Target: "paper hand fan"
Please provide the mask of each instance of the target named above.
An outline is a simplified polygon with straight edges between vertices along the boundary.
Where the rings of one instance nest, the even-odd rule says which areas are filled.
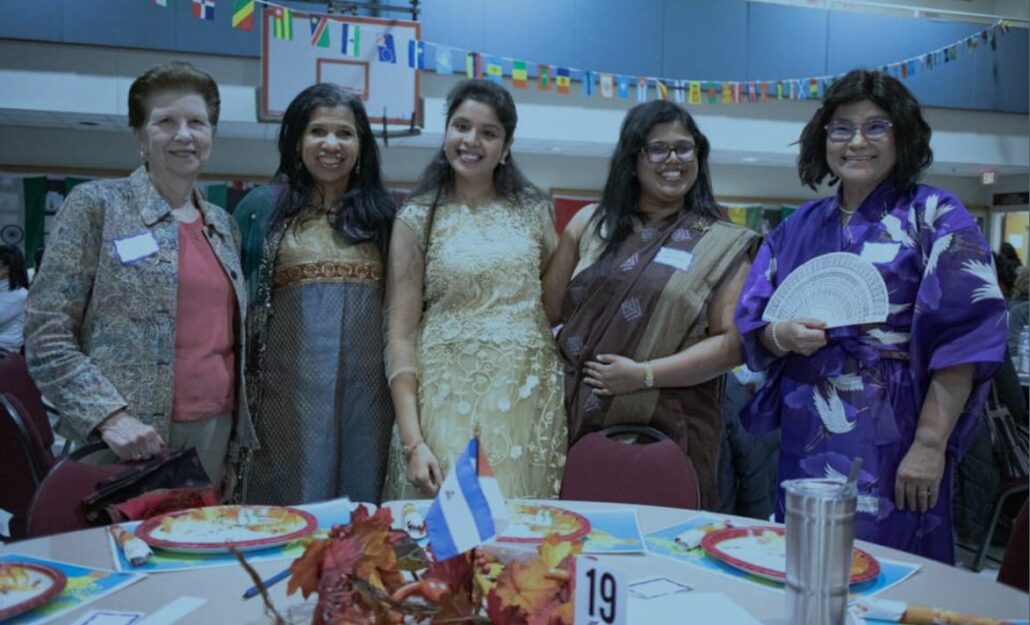
[[[855,254],[842,252],[822,255],[812,259],[793,270],[773,294],[763,314],[763,320],[769,322],[784,321],[797,318],[811,318],[824,321],[829,328],[886,321],[889,309],[889,299],[885,282],[875,267]]]

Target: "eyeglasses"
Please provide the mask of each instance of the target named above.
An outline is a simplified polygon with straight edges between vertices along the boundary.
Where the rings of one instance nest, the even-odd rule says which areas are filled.
[[[850,142],[859,130],[868,141],[874,141],[882,139],[889,133],[893,125],[888,119],[871,119],[858,126],[848,122],[836,121],[831,122],[824,127],[828,138],[834,142]]]
[[[670,153],[674,152],[679,160],[684,161],[690,161],[694,160],[696,152],[696,146],[692,143],[681,143],[671,146],[664,143],[654,143],[646,146],[641,150],[647,157],[648,161],[655,164],[665,162],[668,158]]]

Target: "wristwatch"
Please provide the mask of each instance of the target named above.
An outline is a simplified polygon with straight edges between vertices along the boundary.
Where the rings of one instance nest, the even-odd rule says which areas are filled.
[[[650,389],[654,387],[654,373],[653,368],[650,362],[643,363],[645,371],[644,383],[645,387]]]

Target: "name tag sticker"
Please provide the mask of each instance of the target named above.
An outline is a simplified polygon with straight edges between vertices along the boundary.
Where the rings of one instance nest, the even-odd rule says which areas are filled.
[[[666,247],[662,247],[654,258],[654,262],[668,265],[678,270],[686,272],[689,268],[693,260],[693,253]]]
[[[900,243],[895,242],[885,243],[878,243],[868,242],[864,244],[860,258],[874,264],[879,264],[892,262],[896,257],[900,248]]]
[[[150,232],[146,232],[141,234],[120,239],[114,241],[117,253],[123,263],[129,263],[154,254],[158,252],[158,245],[156,240]]]

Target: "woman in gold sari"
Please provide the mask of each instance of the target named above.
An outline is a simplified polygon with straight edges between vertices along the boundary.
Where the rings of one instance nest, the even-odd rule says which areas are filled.
[[[584,207],[567,226],[545,277],[545,305],[552,321],[564,322],[557,341],[563,358],[570,443],[610,425],[633,424],[653,426],[674,441],[693,463],[698,477],[702,508],[715,508],[718,503],[716,480],[721,420],[722,375],[741,361],[739,337],[733,326],[733,310],[750,265],[748,257],[756,242],[755,234],[727,222],[713,197],[707,164],[709,143],[685,109],[662,100],[633,107],[624,120],[600,204]]]

